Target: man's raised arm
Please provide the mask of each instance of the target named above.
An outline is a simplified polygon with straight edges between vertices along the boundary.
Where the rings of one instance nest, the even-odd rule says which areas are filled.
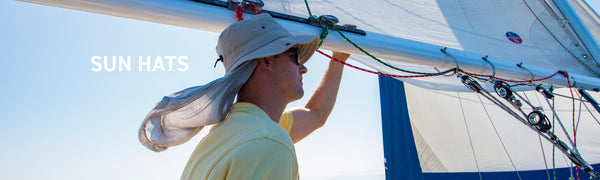
[[[318,128],[322,127],[325,123],[334,106],[337,96],[342,76],[344,64],[334,62],[332,59],[319,85],[304,108],[298,108],[292,110],[294,121],[290,135],[294,143],[298,142]],[[332,57],[345,62],[349,57],[349,54],[338,52],[334,52]]]

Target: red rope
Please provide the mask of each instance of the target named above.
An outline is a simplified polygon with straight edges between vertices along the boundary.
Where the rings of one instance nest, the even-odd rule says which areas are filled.
[[[342,64],[364,72],[370,73],[383,76],[398,78],[414,78],[423,77],[436,76],[443,75],[445,74],[429,75],[411,75],[407,76],[399,75],[395,75],[378,72],[369,70],[352,65],[337,59],[319,50],[315,50],[319,53],[337,62]]]
[[[389,74],[378,72],[373,71],[362,68],[343,62],[332,57],[326,54],[319,50],[315,50],[325,56],[337,62],[342,64],[353,68],[359,70],[366,72],[383,76],[399,78],[413,78],[424,77],[437,76],[446,74],[448,73],[440,74],[417,75],[397,75]],[[540,81],[545,80],[551,78],[559,73],[561,71],[558,71],[553,74],[547,77],[536,79],[534,79],[530,81],[519,81],[501,78],[496,77],[492,77],[495,79],[508,82],[517,83],[523,83],[535,81]],[[243,14],[243,7],[238,5],[237,6],[235,11],[237,20],[240,21],[244,20],[242,16]],[[467,72],[459,69],[459,71],[465,74],[473,76],[482,77],[486,77],[490,78],[493,76],[489,75],[485,75]],[[250,4],[250,7],[259,14],[262,14],[262,12],[256,8],[253,4]],[[566,73],[565,74],[565,76],[569,76]],[[569,82],[569,86],[570,88],[570,84]]]
[[[575,104],[574,95],[570,81],[570,79],[568,73],[565,72],[563,75],[566,79],[567,77],[568,87],[572,98],[572,123],[573,127],[574,147],[575,149],[577,145],[576,132],[575,114]],[[579,172],[577,168],[575,168],[576,173],[577,177],[578,180],[580,179],[579,176]]]
[[[243,16],[242,18],[243,12],[243,7],[238,5],[237,6],[235,11],[237,20],[240,21],[244,20]]]
[[[261,14],[263,13],[254,6],[256,5],[250,4],[250,7],[256,12],[258,13],[256,14]]]
[[[369,70],[352,65],[345,62],[343,62],[330,56],[319,50],[315,50],[325,56],[337,62],[342,64],[353,68],[358,70],[374,74],[383,76],[401,78],[414,78],[423,77],[436,76],[443,75],[445,74],[431,75],[411,75],[407,76],[401,75],[395,75],[378,72]],[[465,74],[480,77],[492,77],[489,75],[484,75],[473,73],[467,72],[462,70],[458,70],[461,72]],[[494,79],[502,80],[503,81],[516,83],[520,83],[531,82],[529,81],[518,81],[506,79],[502,78],[494,77]],[[548,79],[553,77],[559,73],[561,71],[558,71],[553,74],[547,77],[532,80],[535,81],[540,81]]]

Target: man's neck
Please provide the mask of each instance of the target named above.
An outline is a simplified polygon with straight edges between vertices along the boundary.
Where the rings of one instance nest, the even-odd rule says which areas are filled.
[[[287,105],[288,104],[283,101],[282,101],[277,98],[270,96],[267,95],[270,93],[262,93],[259,95],[250,96],[246,96],[245,93],[241,92],[238,94],[238,98],[237,101],[240,102],[244,102],[251,103],[257,106],[262,110],[274,121],[278,123],[282,114],[284,110]]]

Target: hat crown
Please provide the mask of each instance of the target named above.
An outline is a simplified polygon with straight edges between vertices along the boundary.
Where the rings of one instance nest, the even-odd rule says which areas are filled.
[[[248,59],[238,59],[276,40],[287,37],[292,36],[288,31],[279,24],[268,14],[262,14],[249,17],[242,21],[237,22],[231,25],[222,32],[219,38],[216,50],[218,54],[223,56],[223,63],[227,72],[228,72],[236,68],[231,66],[235,64],[239,65],[238,61],[244,61]]]

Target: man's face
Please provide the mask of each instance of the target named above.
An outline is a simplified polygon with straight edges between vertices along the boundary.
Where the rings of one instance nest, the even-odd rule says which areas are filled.
[[[292,101],[300,99],[304,95],[302,79],[302,75],[306,73],[307,69],[304,65],[300,63],[298,58],[299,56],[297,48],[291,48],[291,49],[281,54],[272,57],[273,61],[274,82],[280,91],[288,98]]]

